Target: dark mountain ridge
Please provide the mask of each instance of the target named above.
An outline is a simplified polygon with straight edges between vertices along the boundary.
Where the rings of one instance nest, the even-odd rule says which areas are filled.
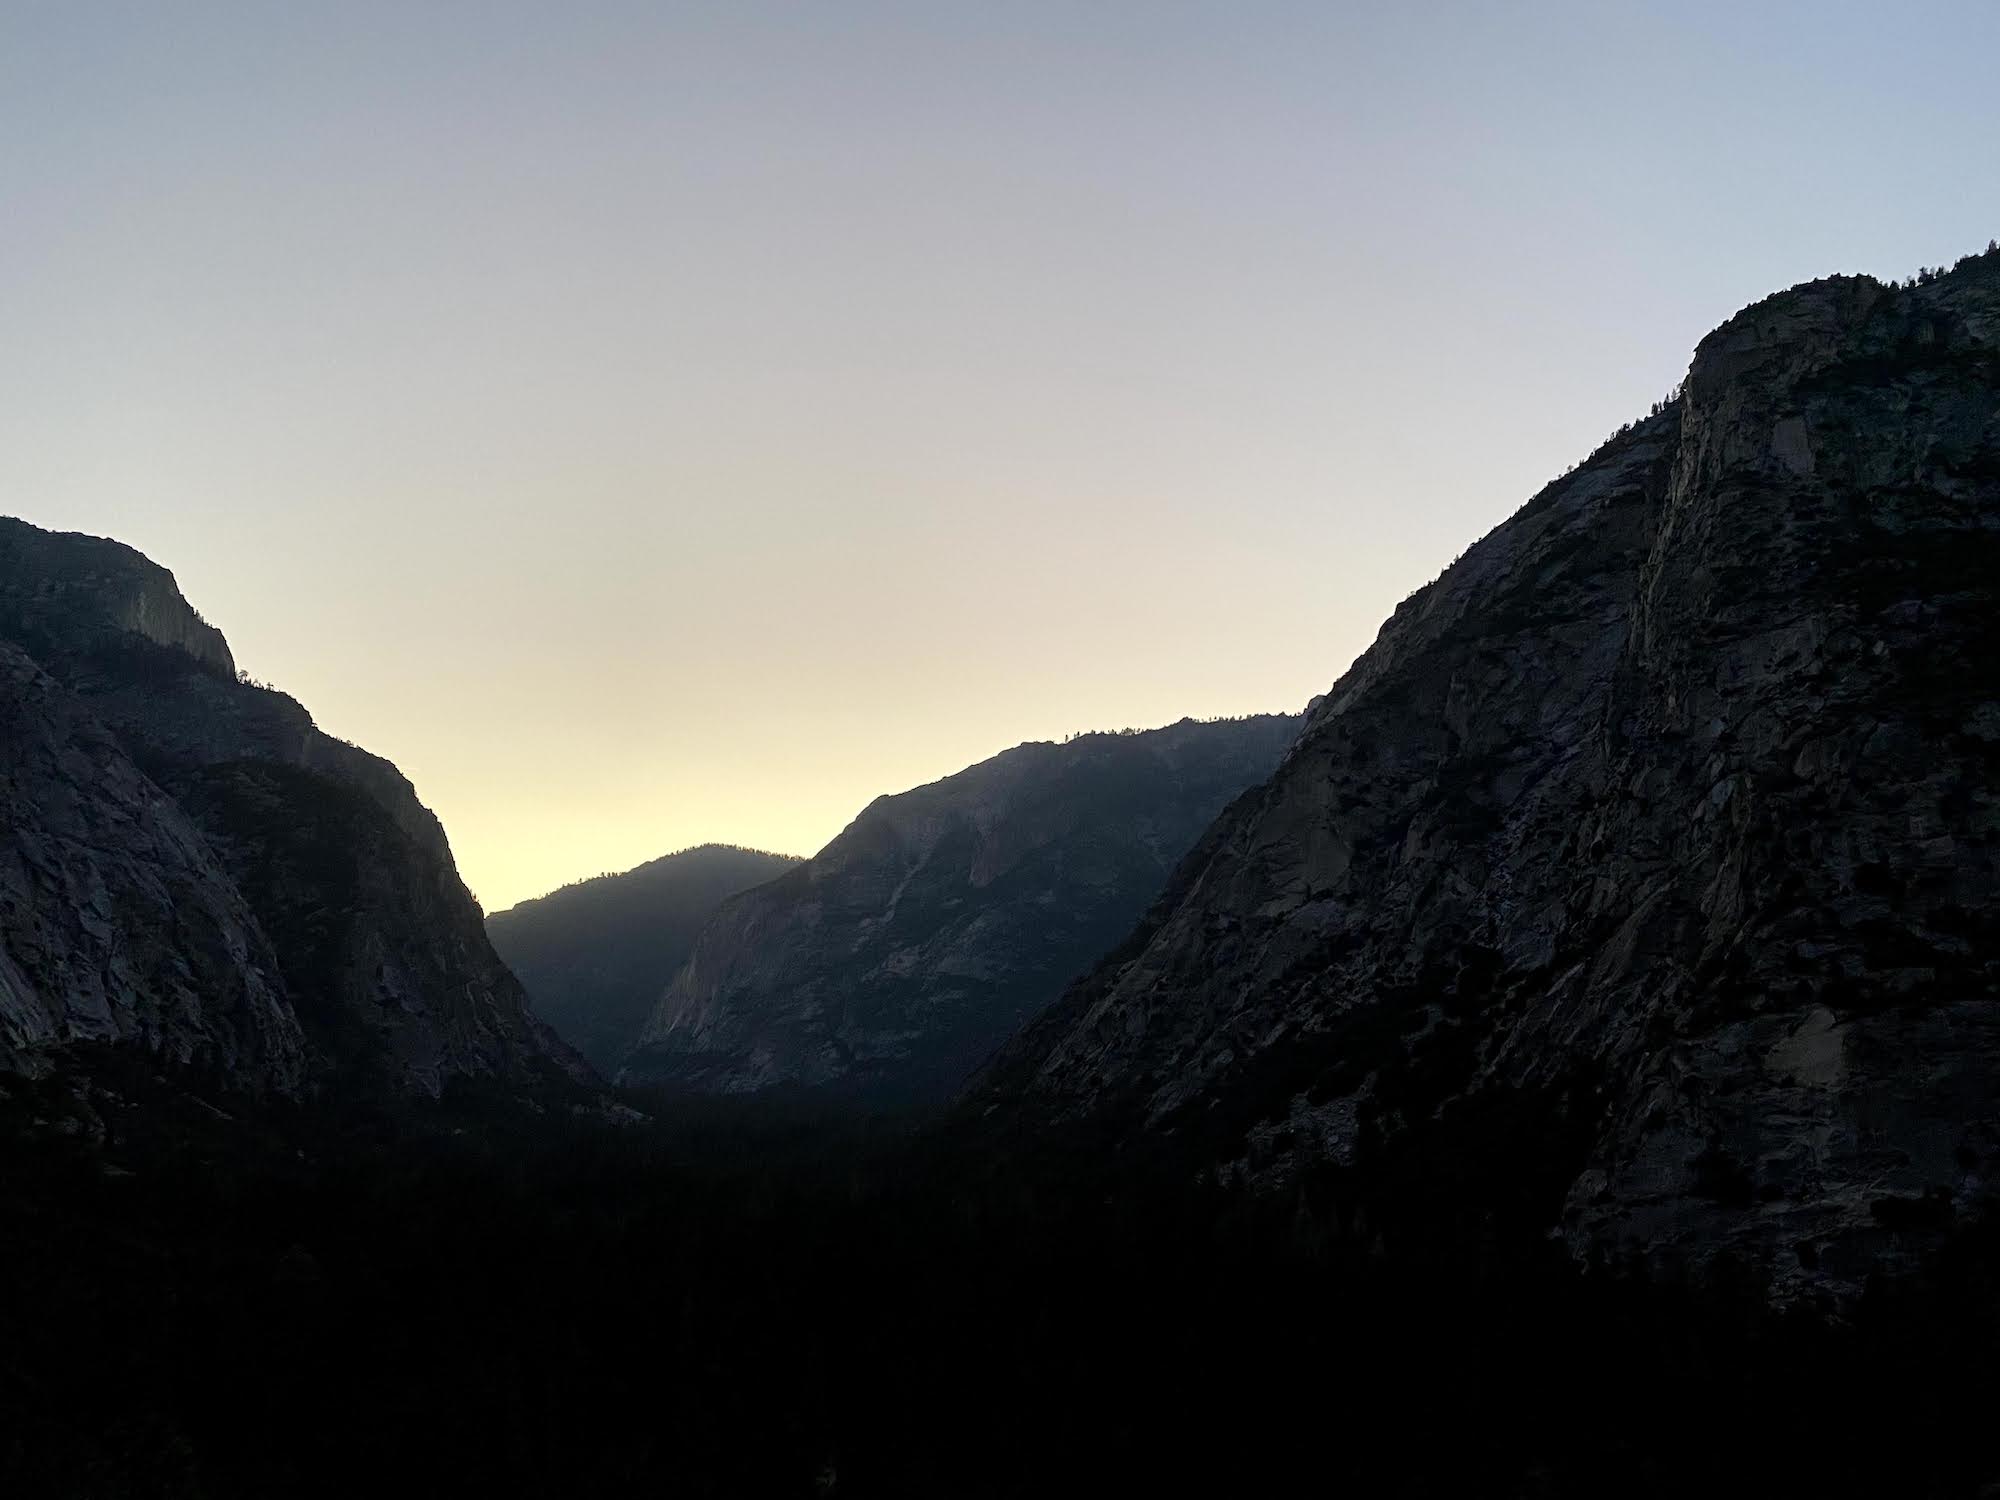
[[[487,917],[487,930],[497,951],[526,986],[535,1012],[608,1077],[631,1051],[655,1003],[690,952],[702,926],[725,898],[778,876],[800,862],[798,857],[709,843],[673,853],[626,871],[576,882]]]
[[[721,905],[661,1000],[618,1076],[627,1084],[746,1095],[791,1086],[870,1103],[908,1103],[945,1098],[1011,1033],[1129,928],[1184,852],[1223,805],[1274,767],[1301,723],[1296,716],[1269,715],[1022,745],[932,784],[876,800],[815,858]]]

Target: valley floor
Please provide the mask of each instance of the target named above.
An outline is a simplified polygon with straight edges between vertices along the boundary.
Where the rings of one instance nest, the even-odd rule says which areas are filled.
[[[1961,1234],[1924,1286],[1877,1290],[1839,1317],[1766,1311],[1755,1289],[1718,1278],[1699,1291],[1574,1270],[1501,1203],[1343,1202],[1330,1183],[1252,1200],[1134,1171],[1118,1182],[1078,1173],[1054,1152],[1004,1159],[889,1121],[786,1120],[710,1111],[635,1127],[557,1126],[461,1101],[416,1124],[294,1115],[249,1124],[230,1100],[168,1108],[139,1077],[77,1114],[71,1095],[8,1081],[0,1233],[0,1490],[15,1496],[442,1494],[947,1495],[1348,1493],[1374,1495],[1974,1494],[2000,1471],[1991,1442],[2000,1259],[1991,1235]]]

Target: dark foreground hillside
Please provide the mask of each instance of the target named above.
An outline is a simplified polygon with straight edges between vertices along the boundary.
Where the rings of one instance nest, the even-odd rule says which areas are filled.
[[[1961,1233],[1923,1281],[1869,1293],[1831,1322],[1806,1308],[1779,1315],[1724,1268],[1699,1290],[1576,1271],[1504,1194],[1467,1197],[1468,1184],[1514,1179],[1470,1137],[1343,1200],[1325,1183],[1277,1197],[1198,1191],[1132,1163],[1105,1171],[1100,1144],[1076,1140],[1033,1160],[965,1156],[881,1120],[827,1124],[717,1108],[646,1128],[533,1126],[459,1094],[398,1135],[362,1118],[218,1119],[183,1095],[160,1099],[144,1073],[122,1080],[123,1108],[98,1101],[104,1145],[42,1129],[10,1146],[0,1212],[0,1490],[13,1495],[994,1495],[1299,1492],[1392,1495],[1976,1494],[2000,1469],[1989,1441],[2000,1262],[1991,1233]],[[6,1127],[65,1117],[55,1090],[9,1081]]]

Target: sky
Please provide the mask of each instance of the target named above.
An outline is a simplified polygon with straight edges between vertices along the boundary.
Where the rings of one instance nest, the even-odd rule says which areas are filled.
[[[1021,741],[1198,716],[1298,710],[1367,646],[1393,605],[1679,379],[1704,332],[1767,292],[1834,271],[1898,277],[1983,247],[2000,229],[2000,4],[1977,3],[1263,3],[1259,0],[731,4],[0,1],[0,513],[125,540],[170,568],[250,673],[300,697],[324,728],[396,760],[445,823],[468,883],[489,909],[710,839],[810,854],[876,795],[933,780]]]

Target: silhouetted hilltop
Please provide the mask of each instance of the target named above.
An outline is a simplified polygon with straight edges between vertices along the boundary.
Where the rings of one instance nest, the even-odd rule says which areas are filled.
[[[1268,774],[1297,732],[1299,717],[1272,715],[1025,744],[928,786],[876,800],[820,854],[771,882],[723,903],[656,1010],[620,1076],[626,1082],[714,1093],[749,1093],[795,1085],[876,1103],[946,1096],[1006,1037],[1130,927],[1203,827],[1236,795]]]
[[[626,871],[579,881],[487,917],[487,929],[497,951],[526,986],[535,1012],[608,1077],[625,1060],[657,999],[690,952],[703,924],[725,898],[775,877],[800,862],[798,857],[709,843],[671,854]]]

